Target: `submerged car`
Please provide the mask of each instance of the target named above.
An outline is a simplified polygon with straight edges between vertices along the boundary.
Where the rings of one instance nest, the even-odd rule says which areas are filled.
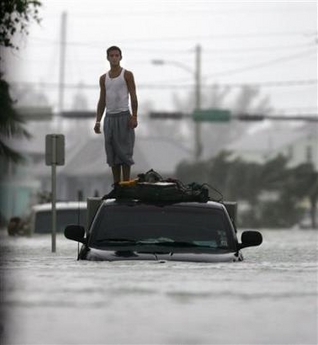
[[[31,236],[34,234],[48,234],[52,232],[52,203],[46,203],[42,204],[38,204],[33,206],[29,215],[25,219],[18,217],[11,217],[8,227],[8,234],[11,236],[21,235],[19,236]],[[87,224],[87,203],[83,201],[60,201],[56,203],[56,231],[62,233],[67,225],[72,223],[84,226]]]
[[[240,242],[238,241],[234,218],[236,204],[210,201],[206,202],[185,202],[171,203],[167,202],[151,203],[135,200],[119,200],[113,199],[103,200],[94,198],[88,201],[88,225],[86,232],[84,226],[74,225],[67,226],[64,233],[66,238],[82,243],[78,256],[78,260],[103,260],[107,261],[126,260],[152,260],[202,262],[239,261],[243,260],[241,249],[248,247],[261,245],[262,241],[262,234],[256,231],[243,231]]]

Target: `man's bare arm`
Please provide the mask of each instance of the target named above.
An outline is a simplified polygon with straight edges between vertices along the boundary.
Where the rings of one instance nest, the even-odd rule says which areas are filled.
[[[106,101],[105,82],[105,75],[102,75],[100,78],[99,82],[100,88],[100,93],[98,102],[97,107],[96,122],[94,128],[95,133],[101,133],[100,126],[100,122],[102,118],[103,114],[105,110],[106,105]]]
[[[138,101],[136,92],[136,88],[134,78],[133,73],[129,71],[125,71],[125,77],[129,94],[130,94],[131,105],[132,115],[133,116],[137,117],[138,107]]]

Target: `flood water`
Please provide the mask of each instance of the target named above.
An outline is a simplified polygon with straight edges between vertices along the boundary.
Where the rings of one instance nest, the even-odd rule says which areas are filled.
[[[9,238],[5,231],[1,231],[1,294],[3,318],[1,327],[3,344],[179,344],[317,344],[317,254],[318,230],[261,230],[264,240],[262,246],[243,250],[245,261],[233,263],[128,262],[92,262],[76,261],[77,243],[66,240],[61,234],[57,238],[57,253],[51,253],[51,237],[46,235],[30,238]]]

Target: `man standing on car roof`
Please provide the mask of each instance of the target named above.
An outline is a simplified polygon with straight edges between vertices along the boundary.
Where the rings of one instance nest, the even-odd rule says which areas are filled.
[[[107,160],[107,164],[111,167],[112,171],[114,184],[122,181],[126,181],[130,179],[131,167],[134,163],[133,158],[133,153],[135,138],[135,129],[138,125],[137,118],[138,102],[136,92],[136,88],[133,73],[121,67],[120,62],[122,58],[122,53],[120,48],[116,46],[112,46],[107,49],[107,59],[110,64],[110,70],[99,78],[100,94],[97,109],[96,121],[94,128],[95,133],[101,134],[101,121],[106,107],[103,129],[105,138],[105,147]],[[129,95],[130,97],[131,113],[129,109]]]

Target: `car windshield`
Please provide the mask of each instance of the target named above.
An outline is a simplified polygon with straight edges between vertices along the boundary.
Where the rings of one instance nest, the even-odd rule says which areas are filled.
[[[202,207],[175,205],[162,206],[148,205],[129,206],[125,205],[117,205],[103,207],[95,221],[91,233],[90,242],[90,246],[96,248],[101,248],[119,246],[136,246],[187,247],[222,248],[227,249],[232,244],[231,235],[231,230],[229,221],[222,209],[215,209],[208,207]]]

